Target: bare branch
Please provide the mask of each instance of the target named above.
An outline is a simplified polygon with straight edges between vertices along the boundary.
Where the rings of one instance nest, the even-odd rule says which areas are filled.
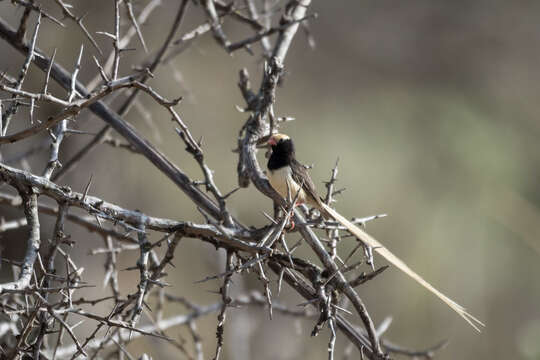
[[[22,67],[18,77],[17,82],[15,86],[15,90],[20,90],[23,84],[30,65],[35,55],[37,37],[41,21],[41,14],[39,14],[34,30],[30,44],[25,61]],[[10,122],[12,116],[15,115],[18,109],[19,103],[18,101],[14,101],[2,116],[3,120],[3,128],[1,128],[1,135],[4,136],[7,132]],[[14,34],[18,39],[22,39],[20,33]],[[12,92],[12,99],[17,95]],[[23,15],[23,20],[26,21],[26,20]]]
[[[38,5],[37,5],[30,1],[22,0],[10,0],[14,3],[22,6],[26,8],[26,9],[30,9],[39,13],[42,17],[50,20],[56,24],[62,27],[66,26],[60,21],[46,12]]]
[[[137,266],[139,267],[140,275],[140,281],[138,285],[137,300],[134,308],[131,322],[131,326],[135,327],[139,320],[142,310],[144,298],[146,294],[149,280],[148,269],[148,259],[150,247],[150,244],[147,238],[146,230],[146,220],[144,216],[141,216],[139,229],[140,231],[138,235],[139,240],[140,254],[139,260],[137,262]]]
[[[119,65],[120,57],[120,52],[121,50],[119,45],[120,39],[120,8],[119,10],[120,4],[120,0],[115,0],[115,12],[114,10],[115,18],[114,26],[115,31],[114,36],[114,58],[112,74],[112,79],[115,80],[118,78]]]
[[[208,16],[214,37],[218,43],[227,49],[230,43],[223,31],[221,25],[218,14],[215,7],[215,0],[202,0],[203,5]]]
[[[85,26],[82,21],[85,16],[77,17],[73,14],[69,8],[69,6],[65,4],[62,0],[54,0],[60,7],[64,16],[70,19],[78,25],[81,30],[92,44],[97,51],[101,54],[103,54],[97,43]]]
[[[224,337],[224,329],[226,318],[226,310],[228,305],[231,301],[228,292],[231,281],[232,273],[230,273],[233,266],[233,254],[230,250],[227,253],[225,273],[226,272],[227,274],[223,280],[223,284],[220,290],[221,293],[223,306],[218,316],[218,321],[216,333],[217,340],[216,351],[214,358],[214,360],[218,360],[220,356],[223,345]]]
[[[178,315],[163,320],[154,325],[148,325],[140,327],[137,331],[132,334],[130,338],[135,339],[146,334],[152,333],[158,330],[162,330],[181,325],[187,324],[196,319],[220,310],[222,306],[221,302],[200,308],[185,315]],[[86,350],[95,349],[101,346],[101,343],[106,339],[105,344],[109,343],[109,339],[113,339],[119,342],[121,338],[127,338],[131,329],[129,326],[125,326],[125,330],[120,331],[110,338],[95,338],[90,341],[85,347]],[[61,359],[70,357],[78,350],[74,344],[60,349],[57,352],[57,359]],[[101,321],[106,319],[95,319]],[[118,325],[113,322],[113,326]],[[83,313],[84,315],[88,315],[87,313]]]
[[[127,12],[128,16],[129,19],[135,29],[140,42],[143,47],[145,52],[148,52],[148,49],[136,18],[134,14],[132,3],[132,0],[124,0],[123,2],[126,7]]]
[[[21,184],[19,187],[19,195],[23,198],[24,210],[30,230],[26,244],[26,251],[19,280],[10,283],[0,284],[0,294],[6,290],[17,290],[24,289],[29,286],[32,276],[34,267],[34,263],[37,257],[41,242],[40,237],[40,225],[38,215],[37,196],[30,187],[28,188]]]
[[[61,170],[57,172],[53,178],[55,181],[59,179],[64,175],[78,163],[79,163],[84,156],[89,153],[106,138],[113,126],[108,124],[99,131],[92,141],[91,141],[82,149],[70,159],[69,159]],[[184,16],[187,5],[187,0],[183,0],[180,6],[179,10],[169,33],[164,43],[156,55],[154,59],[148,68],[150,72],[154,71],[157,66],[160,62],[173,38]],[[121,107],[119,111],[119,116],[123,116],[128,112],[131,105],[135,100],[139,91],[138,89],[135,89]],[[156,156],[165,160],[166,160],[162,154],[153,154],[152,157]],[[144,76],[140,81],[142,84],[146,81],[148,77]],[[161,165],[168,167],[173,164],[166,164],[167,161]],[[98,115],[103,113],[104,109],[100,109]],[[112,115],[110,111],[106,110],[109,114],[108,116]],[[150,8],[147,13],[149,13],[152,8]],[[175,177],[178,175],[176,175],[170,174]]]
[[[215,360],[219,360],[231,339],[224,331],[232,307],[256,306],[274,315],[309,318],[315,336],[328,326],[328,360],[336,359],[338,330],[351,342],[345,356],[355,347],[363,358],[374,360],[390,359],[384,352],[429,358],[440,346],[416,352],[381,339],[390,324],[386,320],[377,329],[355,288],[375,278],[388,267],[366,273],[361,271],[371,263],[373,249],[359,244],[348,254],[340,254],[338,241],[351,236],[343,222],[327,220],[305,206],[295,206],[300,194],[283,199],[270,185],[257,160],[257,152],[277,130],[294,117],[278,115],[276,98],[284,71],[284,61],[300,25],[306,33],[309,46],[315,45],[308,27],[310,0],[292,0],[285,2],[244,0],[241,5],[221,0],[194,1],[202,7],[204,19],[179,36],[180,25],[198,8],[188,9],[189,0],[179,1],[170,28],[148,31],[153,35],[165,32],[165,39],[149,54],[142,30],[160,0],[148,0],[140,12],[132,0],[110,0],[105,31],[96,31],[113,44],[106,57],[94,56],[95,66],[79,76],[84,53],[82,45],[71,73],[55,62],[56,48],[50,59],[36,46],[41,16],[62,25],[33,0],[12,0],[13,5],[25,7],[15,30],[0,17],[0,36],[10,47],[20,52],[26,60],[14,75],[0,73],[0,90],[10,98],[0,100],[0,132],[0,145],[21,141],[10,159],[0,158],[1,207],[24,208],[24,218],[0,218],[0,233],[24,227],[30,228],[24,260],[0,259],[14,268],[12,282],[0,286],[0,311],[8,321],[0,323],[1,357],[12,359],[25,357],[55,359],[87,357],[91,360],[105,358],[149,359],[149,353],[131,355],[130,342],[142,336],[162,340],[190,360],[204,359],[203,344],[209,341],[198,320],[209,313],[217,313]],[[189,126],[198,119],[185,117],[178,94],[163,94],[159,76],[150,87],[147,81],[208,31],[216,42],[209,45],[224,49],[228,55],[241,48],[251,53],[260,43],[264,63],[260,87],[252,89],[247,70],[241,70],[238,85],[246,104],[236,108],[248,116],[237,136],[238,188],[223,192],[218,186],[220,179],[207,162],[214,148]],[[93,195],[92,174],[86,186],[77,185],[81,193],[55,183],[101,143],[128,150],[125,155],[142,156],[187,195],[187,202],[205,218],[203,223],[149,215],[148,209],[132,210]],[[166,276],[179,260],[177,256],[183,238],[193,238],[228,252],[224,271],[199,281],[219,280],[221,301],[208,306],[164,292],[176,283]],[[150,126],[158,143],[153,118],[160,119],[137,97],[142,93],[166,112],[188,153],[198,165],[200,175],[188,175],[123,118],[134,104]],[[274,217],[263,212],[267,224],[258,228],[238,221],[230,196],[250,184],[274,202]],[[87,278],[84,258],[73,256],[81,241],[64,232],[70,222],[98,234],[98,244],[90,243],[89,254],[104,263]],[[301,307],[291,307],[272,295],[269,268],[277,275],[278,296],[283,282],[306,300]],[[232,276],[256,273],[263,290],[233,297]],[[71,5],[61,0],[54,0],[63,14],[75,23],[99,52],[99,47]],[[104,125],[96,134],[77,127],[84,111],[89,109]],[[30,123],[17,124],[17,132],[6,135],[10,120],[20,106],[29,107]],[[120,270],[138,271],[137,288],[126,294],[118,279]],[[53,232],[41,243],[38,214],[57,217]],[[42,91],[31,90],[29,66],[32,62],[46,74]],[[337,161],[323,200],[329,210],[335,196],[344,190],[336,189]],[[88,134],[92,139],[75,154],[62,143],[69,135],[79,139]],[[105,295],[81,297],[81,289],[94,287],[96,271],[104,276],[97,281]],[[233,30],[247,32],[231,43],[223,27],[225,21],[241,25]],[[48,156],[41,165],[42,177],[32,170],[45,149]],[[26,35],[33,12],[39,17],[30,40]],[[364,258],[352,265],[348,262],[359,248],[364,248]],[[188,309],[185,315],[170,314],[174,302]],[[169,328],[183,324],[188,336],[184,339]],[[352,219],[362,225],[378,216]],[[80,80],[90,72],[93,78],[85,87]],[[49,79],[54,79],[65,91],[56,92]],[[51,137],[30,142],[46,130]],[[344,316],[359,316],[358,327]],[[174,77],[181,83],[180,70],[172,69]],[[142,55],[146,58],[138,64],[128,62]],[[136,51],[133,57],[123,56],[126,50]],[[135,35],[139,42],[128,48]],[[87,323],[82,331],[76,327],[83,322]],[[19,165],[25,172],[5,163]],[[58,159],[67,159],[63,168]],[[53,108],[53,115],[42,116]],[[298,238],[289,246],[292,235]],[[128,17],[121,20],[122,10]]]

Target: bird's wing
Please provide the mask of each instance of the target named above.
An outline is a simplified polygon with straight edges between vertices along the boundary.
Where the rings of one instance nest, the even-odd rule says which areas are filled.
[[[319,202],[324,211],[331,215],[333,218],[344,226],[353,234],[366,245],[371,247],[388,261],[428,290],[437,296],[469,323],[474,329],[480,332],[479,326],[485,326],[483,323],[470,314],[466,312],[465,308],[458,304],[436,289],[419,275],[411,269],[401,260],[375,239],[363,230],[349,221],[329,206],[321,202]]]
[[[304,191],[310,198],[311,202],[315,205],[320,205],[321,202],[316,190],[315,186],[305,166],[300,163],[295,159],[293,159],[290,165],[291,169],[291,175],[293,179],[297,184],[301,185]]]

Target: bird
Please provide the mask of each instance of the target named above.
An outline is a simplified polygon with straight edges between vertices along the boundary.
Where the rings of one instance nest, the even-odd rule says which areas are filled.
[[[267,164],[267,177],[273,189],[287,200],[295,199],[295,205],[305,204],[318,210],[325,219],[330,218],[338,222],[357,238],[383,257],[401,271],[438,297],[452,309],[456,312],[476,330],[480,333],[480,326],[485,326],[482,322],[467,312],[465,308],[449,298],[429,283],[383,245],[380,242],[325,203],[317,193],[316,188],[305,166],[296,159],[294,141],[287,135],[278,133],[270,136],[266,144],[272,149]]]

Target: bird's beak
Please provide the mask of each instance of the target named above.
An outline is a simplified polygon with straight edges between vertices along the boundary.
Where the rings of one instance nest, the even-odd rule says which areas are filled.
[[[276,143],[275,139],[272,137],[271,136],[267,142],[266,141],[266,146],[267,150],[265,153],[265,158],[269,159],[272,153],[272,147],[277,144]]]
[[[267,136],[260,138],[257,142],[256,147],[261,149],[264,148],[271,148],[272,144],[270,141],[272,138],[272,136]],[[275,144],[275,140],[273,140],[274,145]]]

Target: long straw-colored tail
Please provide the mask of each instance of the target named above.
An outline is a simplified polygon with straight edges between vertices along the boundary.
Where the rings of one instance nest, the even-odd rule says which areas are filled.
[[[466,312],[465,308],[458,304],[436,289],[419,275],[411,269],[401,260],[375,239],[359,227],[355,225],[348,220],[333,209],[325,204],[321,202],[322,210],[344,226],[359,239],[367,245],[373,248],[374,250],[399,269],[438,297],[463,318],[476,330],[480,332],[480,326],[485,326],[483,323],[470,314]]]

